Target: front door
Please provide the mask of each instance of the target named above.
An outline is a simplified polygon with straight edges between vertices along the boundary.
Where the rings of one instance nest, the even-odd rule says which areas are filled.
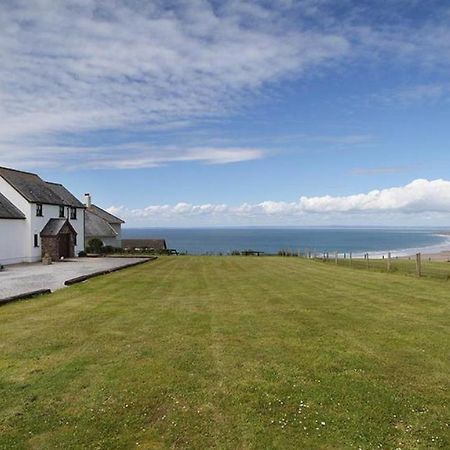
[[[59,256],[61,257],[68,258],[72,256],[72,254],[70,234],[60,234],[59,237]]]

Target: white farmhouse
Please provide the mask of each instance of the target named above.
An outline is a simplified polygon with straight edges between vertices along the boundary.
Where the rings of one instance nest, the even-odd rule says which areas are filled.
[[[85,206],[62,185],[44,181],[36,174],[0,167],[0,264],[9,264],[38,261],[47,253],[54,261],[63,257],[73,257],[85,248]]]

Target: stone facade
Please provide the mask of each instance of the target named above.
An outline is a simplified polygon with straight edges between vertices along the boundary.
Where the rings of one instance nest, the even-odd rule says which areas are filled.
[[[57,235],[53,236],[41,236],[42,257],[49,255],[53,261],[58,261],[61,257],[70,258],[75,257],[75,243],[76,235],[67,223],[63,227]]]

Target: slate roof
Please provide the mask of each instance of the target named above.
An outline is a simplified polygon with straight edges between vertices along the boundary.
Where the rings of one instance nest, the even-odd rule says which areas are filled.
[[[87,208],[85,214],[85,234],[86,238],[100,237],[116,237],[117,233],[106,220],[91,211],[91,208]]]
[[[5,197],[0,193],[0,219],[25,219],[25,217],[23,213],[17,208]]]
[[[64,202],[63,204],[66,206],[78,207],[79,208],[84,208],[84,204],[80,201],[61,184],[57,183],[49,182],[45,182]]]
[[[53,183],[48,183],[41,179],[38,175],[31,173],[8,168],[0,167],[0,175],[24,197],[31,203],[36,203],[71,206],[81,208],[85,206],[80,202],[61,185]]]
[[[92,206],[87,207],[87,211],[88,211],[98,216],[110,224],[121,224],[125,223],[123,220],[111,214],[99,207],[95,205],[90,205]]]
[[[57,236],[61,231],[63,227],[67,224],[71,230],[73,234],[77,234],[76,232],[70,223],[67,219],[59,218],[54,218],[50,219],[42,230],[40,234],[42,237]]]
[[[127,249],[146,249],[163,250],[167,250],[167,245],[165,239],[122,239],[122,248]]]

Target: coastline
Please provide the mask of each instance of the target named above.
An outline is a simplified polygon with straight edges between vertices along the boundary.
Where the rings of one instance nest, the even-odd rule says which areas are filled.
[[[403,259],[408,259],[414,257],[417,253],[421,253],[423,259],[430,261],[441,262],[450,262],[450,232],[440,232],[433,235],[447,239],[439,244],[431,246],[408,249],[393,251],[391,253],[393,257]],[[377,251],[377,259],[386,256],[387,252],[379,253]]]

